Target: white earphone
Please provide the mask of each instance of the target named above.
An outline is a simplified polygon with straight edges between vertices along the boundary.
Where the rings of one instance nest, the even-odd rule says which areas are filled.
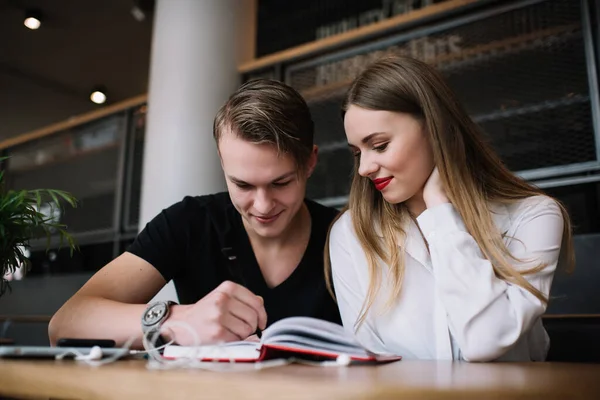
[[[340,354],[336,359],[336,364],[340,366],[349,366],[351,362],[352,361],[350,356],[346,354]]]
[[[91,361],[98,360],[102,359],[103,355],[102,350],[99,346],[93,346],[88,354],[81,354],[76,356],[74,360],[81,361]]]

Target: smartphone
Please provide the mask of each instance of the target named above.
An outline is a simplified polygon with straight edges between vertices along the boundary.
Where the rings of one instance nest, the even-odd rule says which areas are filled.
[[[67,347],[86,348],[90,348],[96,346],[103,348],[111,348],[115,347],[116,343],[114,340],[106,339],[86,339],[64,338],[60,338],[57,342],[57,347]]]
[[[48,358],[53,359],[59,356],[64,356],[71,359],[75,357],[77,353],[88,354],[92,351],[92,348],[80,347],[61,347],[39,346],[0,346],[0,359],[7,358],[24,358],[43,359]],[[119,358],[129,357],[130,355],[128,350],[123,348],[103,348],[102,353],[103,357],[107,357],[119,355]]]

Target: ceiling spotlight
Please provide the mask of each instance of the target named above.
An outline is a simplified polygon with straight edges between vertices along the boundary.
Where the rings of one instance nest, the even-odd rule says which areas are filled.
[[[24,25],[28,28],[32,30],[36,30],[41,26],[42,18],[41,12],[37,10],[27,10],[25,14]]]
[[[107,98],[106,95],[106,90],[103,86],[98,86],[91,90],[92,91],[90,95],[90,100],[95,103],[98,104],[104,104]]]

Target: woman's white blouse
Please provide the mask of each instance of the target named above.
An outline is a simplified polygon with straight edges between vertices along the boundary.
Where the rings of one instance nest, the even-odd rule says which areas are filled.
[[[417,219],[418,226],[412,221],[407,229],[405,273],[400,296],[390,307],[385,308],[390,294],[388,268],[380,259],[381,286],[378,290],[375,302],[364,322],[356,332],[354,328],[369,287],[369,273],[366,258],[353,228],[350,213],[344,213],[332,228],[330,242],[333,284],[344,326],[355,334],[358,341],[371,352],[402,355],[405,359],[462,359],[470,361],[541,361],[545,359],[549,345],[549,338],[541,323],[541,317],[547,306],[522,287],[508,283],[496,277],[489,261],[484,258],[476,242],[466,229],[462,219],[452,204],[443,204],[424,211]],[[496,204],[491,207],[495,224],[504,235],[508,250],[520,261],[512,263],[519,271],[542,264],[547,265],[541,272],[524,277],[534,286],[548,296],[559,257],[563,228],[563,219],[558,205],[550,198],[538,195],[507,206]],[[429,245],[428,251],[423,236]]]

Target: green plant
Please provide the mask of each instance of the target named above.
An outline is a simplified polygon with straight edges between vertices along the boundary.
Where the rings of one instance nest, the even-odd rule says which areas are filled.
[[[77,247],[71,235],[66,232],[67,226],[56,222],[52,212],[48,214],[41,212],[43,206],[50,207],[50,210],[61,209],[61,203],[65,203],[73,207],[77,207],[77,200],[69,193],[64,191],[49,189],[21,190],[5,190],[4,171],[0,171],[0,297],[10,285],[4,278],[6,273],[12,273],[19,267],[23,265],[29,267],[29,261],[23,253],[23,249],[28,246],[31,239],[46,236],[47,240],[46,249],[50,247],[52,235],[59,235],[61,248],[67,242],[72,254]],[[7,157],[0,157],[0,162],[4,161]]]

